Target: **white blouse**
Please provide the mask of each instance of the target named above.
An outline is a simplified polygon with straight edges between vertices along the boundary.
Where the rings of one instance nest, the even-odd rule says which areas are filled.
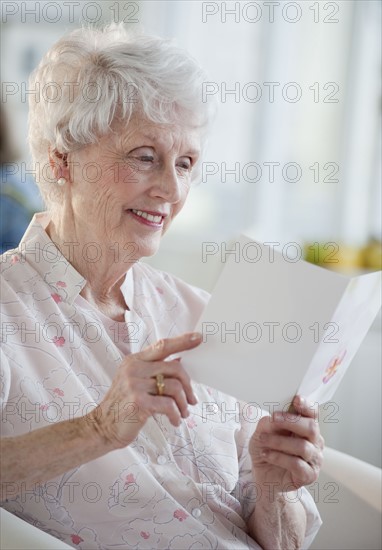
[[[74,547],[81,549],[211,549],[260,549],[247,533],[246,520],[254,509],[258,488],[251,472],[247,443],[260,417],[257,411],[243,406],[230,397],[196,383],[194,387],[199,402],[179,427],[172,426],[165,415],[155,415],[148,420],[133,443],[122,450],[116,450],[31,489],[21,488],[20,496],[14,496],[20,488],[10,482],[2,506]],[[124,355],[136,352],[160,338],[174,336],[193,329],[208,299],[209,294],[138,261],[128,272],[121,289],[128,308],[125,313],[125,324],[108,319],[79,295],[86,281],[52,243],[44,229],[50,220],[46,214],[38,214],[33,219],[18,248],[1,256],[1,370],[2,436],[16,436],[50,424],[85,414],[102,400]],[[299,493],[308,518],[304,548],[310,545],[321,523],[314,501],[304,487]],[[136,413],[132,404],[131,419]]]

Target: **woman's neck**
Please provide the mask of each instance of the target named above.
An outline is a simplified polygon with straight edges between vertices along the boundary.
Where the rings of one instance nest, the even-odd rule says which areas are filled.
[[[119,295],[111,296],[99,296],[94,293],[89,285],[85,285],[80,294],[87,302],[100,311],[109,318],[115,321],[122,322],[125,318],[125,312],[128,307],[124,299],[121,291],[119,291]]]
[[[51,221],[46,229],[47,234],[61,251],[65,251],[69,248],[63,244],[69,242],[74,245],[70,248],[70,257],[65,256],[70,263],[86,280],[86,285],[79,294],[92,305],[114,320],[123,320],[125,311],[127,307],[120,288],[126,276],[127,271],[131,268],[133,264],[116,261],[114,252],[107,243],[96,242],[80,237],[71,224],[66,228],[63,220],[60,226]],[[95,250],[97,254],[95,262]]]

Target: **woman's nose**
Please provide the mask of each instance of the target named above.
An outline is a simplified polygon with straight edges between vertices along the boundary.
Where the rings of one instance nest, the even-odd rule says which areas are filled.
[[[181,197],[181,187],[182,183],[179,181],[179,177],[177,173],[175,168],[169,167],[161,170],[159,174],[156,174],[155,179],[156,180],[152,188],[152,194],[157,197],[164,199],[168,202],[175,204],[180,201]]]

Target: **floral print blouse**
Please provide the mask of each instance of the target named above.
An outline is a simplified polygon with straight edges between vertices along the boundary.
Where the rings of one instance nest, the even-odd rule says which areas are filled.
[[[23,487],[18,495],[16,483],[8,483],[1,506],[77,549],[260,549],[247,532],[246,520],[253,511],[259,488],[254,481],[246,445],[260,417],[260,412],[210,388],[195,383],[195,391],[199,401],[179,427],[172,426],[165,415],[155,415],[148,420],[133,443],[80,466],[32,489]],[[160,338],[174,336],[193,329],[208,299],[208,294],[166,273],[158,271],[139,261],[128,270],[122,289],[127,306],[124,323],[108,319],[79,295],[86,282],[70,263],[70,246],[61,254],[44,230],[50,219],[43,212],[34,217],[19,246],[1,257],[1,383],[0,387],[2,436],[16,436],[50,424],[85,414],[103,398],[124,355],[136,352]],[[314,501],[304,487],[299,493],[308,517],[305,547],[309,546],[321,523]],[[135,411],[133,402],[130,415],[133,421]]]

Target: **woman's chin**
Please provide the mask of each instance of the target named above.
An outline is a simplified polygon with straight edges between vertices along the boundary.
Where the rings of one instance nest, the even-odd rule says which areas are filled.
[[[152,256],[156,254],[159,248],[161,239],[161,235],[155,237],[145,238],[139,238],[136,236],[132,236],[132,238],[125,239],[124,243],[120,244],[120,249],[125,255],[125,261],[137,261],[141,258],[148,257]]]
[[[156,246],[154,246],[142,248],[141,253],[142,251],[141,256],[142,258],[146,257],[150,257],[155,255],[158,252],[159,248],[159,244]]]

